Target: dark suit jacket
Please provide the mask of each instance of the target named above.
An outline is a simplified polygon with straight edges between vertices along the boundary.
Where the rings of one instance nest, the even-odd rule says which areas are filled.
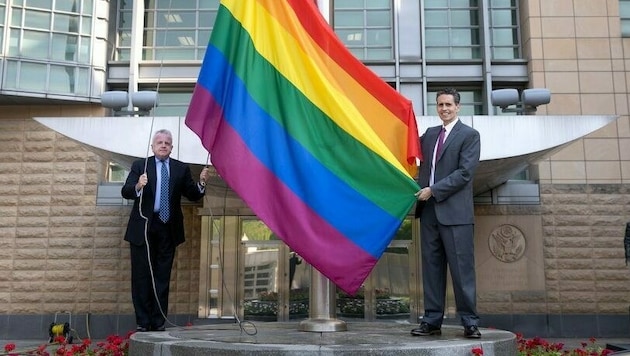
[[[480,158],[480,136],[478,131],[458,120],[444,142],[441,154],[436,159],[434,185],[430,187],[436,202],[435,208],[438,221],[444,225],[474,224],[473,177]],[[429,186],[431,171],[431,162],[434,149],[441,126],[435,126],[427,129],[420,139],[422,154],[425,160],[421,163],[418,178],[418,183],[421,188]],[[424,206],[426,202],[417,202],[415,216],[420,217]]]
[[[153,209],[155,200],[157,176],[155,156],[147,157],[146,168],[148,183],[144,188],[141,197],[137,197],[135,187],[139,177],[144,173],[145,159],[136,160],[132,165],[131,170],[121,191],[121,195],[125,198],[134,200],[124,240],[139,246],[144,245],[145,227],[145,220],[141,215],[138,209],[140,202],[143,217],[148,218],[148,227],[151,223],[154,215]],[[185,239],[184,232],[183,214],[181,208],[181,197],[184,196],[192,201],[197,201],[205,195],[200,192],[197,184],[192,178],[190,167],[186,163],[170,158],[169,165],[170,225],[171,235],[176,245],[183,243]]]

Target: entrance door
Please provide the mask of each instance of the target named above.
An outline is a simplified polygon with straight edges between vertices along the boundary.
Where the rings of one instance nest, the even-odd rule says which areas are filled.
[[[199,318],[227,318],[237,316],[244,320],[285,321],[307,319],[309,314],[310,265],[274,235],[264,223],[252,216],[225,216],[212,219],[205,217],[202,232]],[[418,316],[420,294],[417,267],[419,262],[412,231],[413,222],[410,218],[404,222],[396,237],[388,247],[359,292],[351,297],[341,291],[337,292],[337,317],[341,319],[356,320],[394,319],[416,321]]]

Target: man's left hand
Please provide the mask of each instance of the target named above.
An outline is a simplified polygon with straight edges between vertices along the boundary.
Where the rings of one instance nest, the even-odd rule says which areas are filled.
[[[204,167],[200,174],[200,183],[204,186],[205,186],[210,177],[210,173],[208,167]]]
[[[430,187],[427,187],[423,188],[415,194],[417,200],[421,201],[425,201],[429,199],[432,195],[431,189]]]

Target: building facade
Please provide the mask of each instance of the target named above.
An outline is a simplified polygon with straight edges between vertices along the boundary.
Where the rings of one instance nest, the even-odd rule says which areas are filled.
[[[630,1],[624,0],[334,0],[317,2],[344,44],[380,77],[412,101],[421,124],[435,114],[435,91],[450,85],[462,91],[462,117],[489,117],[499,128],[510,120],[492,102],[492,90],[508,88],[549,88],[552,102],[539,107],[535,115],[589,120],[594,116],[614,116],[610,123],[533,160],[518,156],[520,169],[509,177],[476,192],[476,255],[482,325],[540,336],[623,337],[630,335],[630,274],[624,258],[623,237],[626,222],[630,222],[630,130],[627,58],[630,48]],[[128,161],[104,148],[85,145],[42,123],[42,117],[100,119],[114,114],[100,105],[103,91],[159,91],[159,105],[152,110],[153,118],[184,116],[220,1],[216,0],[114,0],[0,0],[1,62],[0,103],[0,263],[2,270],[0,300],[0,337],[8,339],[32,335],[47,338],[49,323],[67,317],[81,337],[123,333],[135,327],[131,302],[128,245],[122,240],[130,207],[118,194]],[[176,326],[210,319],[291,320],[308,317],[309,267],[262,224],[230,189],[217,180],[203,202],[183,204],[187,225],[187,242],[178,247],[171,287],[169,317]],[[338,317],[354,320],[399,319],[415,323],[422,310],[421,275],[419,271],[418,222],[409,218],[357,296],[337,295]],[[152,131],[147,129],[126,145],[148,146]],[[543,133],[533,130],[521,133],[536,140]],[[482,141],[492,143],[493,137],[482,137]],[[457,320],[451,307],[448,317]]]

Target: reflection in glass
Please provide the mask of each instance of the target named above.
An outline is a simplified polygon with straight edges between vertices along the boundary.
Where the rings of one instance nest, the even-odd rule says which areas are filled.
[[[289,254],[289,319],[301,319],[308,318],[309,315],[310,267],[298,254],[292,251]]]
[[[203,58],[219,5],[217,0],[194,1],[179,0],[177,6],[161,0],[156,2],[151,0],[145,4],[145,21],[144,25],[142,58],[146,60],[199,60]],[[120,11],[118,30],[129,28],[130,24],[126,24],[124,11]],[[130,46],[120,41],[118,46]]]
[[[515,0],[494,0],[490,2],[490,31],[492,55],[492,59],[514,59],[520,57],[520,45],[518,29],[518,8]]]
[[[21,62],[19,73],[19,77],[18,88],[21,89],[33,91],[46,91],[46,80],[42,80],[42,78],[47,78],[47,64]]]
[[[439,3],[430,1],[424,3],[426,24],[425,23],[426,39],[426,59],[430,60],[459,59],[465,60],[481,58],[480,41],[481,37],[480,32],[480,19],[478,5],[477,1],[456,1],[452,0]]]
[[[374,287],[376,303],[375,315],[377,319],[393,319],[408,320],[410,311],[409,304],[410,287],[409,272],[409,252],[407,247],[402,245],[399,247],[391,247],[387,249],[372,272],[374,280]]]
[[[364,60],[388,60],[393,59],[393,24],[392,3],[388,0],[381,0],[377,1],[373,0],[334,1],[334,18],[333,23],[335,32],[349,50],[358,58]]]
[[[244,319],[273,321],[277,320],[278,312],[278,277],[279,243],[270,244],[272,233],[266,225],[260,221],[253,220],[243,220],[241,226],[241,240],[245,248],[245,265],[243,273],[244,295]]]
[[[399,320],[404,321],[409,320],[410,316],[409,287],[409,273],[405,273],[396,277],[395,280],[386,280],[387,275],[391,277],[392,273],[387,272],[392,263],[398,267],[404,267],[408,268],[408,256],[405,250],[404,257],[400,261],[394,262],[392,258],[388,261],[378,263],[372,273],[376,276],[377,281],[384,282],[371,291],[366,292],[363,287],[354,295],[350,295],[338,289],[337,298],[337,314],[340,318],[347,319],[361,319],[365,318],[365,312],[366,298],[371,298],[365,294],[373,295],[374,301],[370,304],[375,305],[375,309],[367,312],[374,314],[376,319]],[[396,282],[397,289],[391,289],[394,285],[389,282]],[[398,262],[407,264],[403,266],[398,266]]]
[[[258,320],[269,321],[304,319],[309,317],[310,291],[310,274],[312,267],[296,253],[292,251],[261,221],[254,219],[241,220],[241,241],[245,252],[243,278],[244,290],[243,294],[244,318],[248,320]],[[367,314],[378,319],[391,319],[408,320],[410,316],[409,305],[410,286],[409,259],[409,245],[412,241],[412,219],[406,219],[361,289],[353,296],[337,290],[337,317],[367,319]],[[365,311],[366,305],[372,306],[370,310]]]
[[[410,316],[410,300],[409,245],[412,240],[412,230],[413,220],[408,218],[404,220],[396,235],[372,271],[365,283],[356,294],[350,295],[338,289],[337,294],[337,314],[340,318],[347,319],[355,318],[409,320]],[[366,310],[366,305],[373,307]]]

